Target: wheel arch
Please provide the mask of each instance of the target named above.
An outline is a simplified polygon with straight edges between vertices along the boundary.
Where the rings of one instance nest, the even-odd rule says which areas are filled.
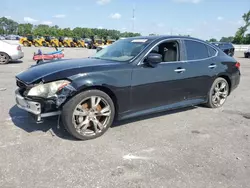
[[[84,92],[84,91],[93,90],[99,90],[107,94],[112,100],[114,104],[115,110],[115,117],[117,117],[119,110],[119,105],[117,97],[113,91],[109,88],[105,86],[101,85],[86,85],[86,86],[81,88],[75,92],[70,96],[68,100],[72,98],[78,94]]]
[[[10,55],[8,53],[1,51],[0,52],[1,53],[2,53],[6,54],[9,58],[10,61],[12,59]]]

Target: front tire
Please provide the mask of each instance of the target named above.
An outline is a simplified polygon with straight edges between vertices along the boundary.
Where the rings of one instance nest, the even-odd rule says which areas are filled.
[[[93,139],[99,137],[105,133],[113,122],[115,114],[114,104],[111,98],[105,93],[99,90],[88,90],[78,94],[69,100],[63,107],[61,116],[63,124],[68,132],[73,136],[78,139],[82,140],[86,140]]]
[[[30,46],[28,42],[26,41],[24,41],[23,44],[23,46],[28,47]]]
[[[37,47],[39,47],[40,46],[38,42],[35,42],[34,46]]]
[[[224,103],[225,103],[229,93],[229,85],[227,81],[223,78],[220,77],[216,79],[215,80],[210,89],[208,96],[208,102],[206,104],[207,107],[212,108],[218,108],[224,105]]]

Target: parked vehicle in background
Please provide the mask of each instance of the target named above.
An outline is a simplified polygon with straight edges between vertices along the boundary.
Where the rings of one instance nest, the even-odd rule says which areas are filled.
[[[58,41],[59,39],[59,47],[63,46],[66,47],[75,47],[75,45],[72,38],[68,37],[59,37]]]
[[[85,38],[84,40],[85,46],[86,48],[91,49],[93,46],[93,41],[89,38]]]
[[[83,47],[81,48],[85,47],[85,45],[84,40],[83,40],[79,38],[75,37],[73,38],[74,46],[79,47]]]
[[[49,46],[49,43],[45,41],[44,37],[36,37],[32,35],[28,35],[25,37],[20,38],[19,43],[26,47],[31,47],[33,44],[35,47],[44,46]]]
[[[0,35],[0,40],[5,40],[5,37]]]
[[[4,41],[0,40],[0,64],[6,64],[11,60],[17,60],[23,58],[24,54],[20,45],[12,44],[9,43]]]
[[[8,35],[4,38],[7,40],[20,40],[21,37],[18,35]]]
[[[210,43],[218,47],[225,53],[230,56],[234,56],[234,53],[235,49],[232,43],[224,42],[214,42]]]
[[[45,42],[46,43],[44,43],[46,47],[50,47],[48,46],[55,47],[59,47],[59,40],[57,38],[49,36],[45,36],[44,38]]]
[[[32,67],[16,76],[16,80],[18,88],[16,91],[16,100],[19,107],[37,116],[37,122],[41,121],[43,117],[51,116],[60,114],[63,124],[71,135],[79,139],[83,140],[96,138],[104,134],[114,121],[114,118],[120,120],[167,110],[201,104],[205,104],[211,108],[217,108],[223,106],[228,96],[238,85],[240,81],[240,64],[234,58],[227,55],[220,49],[204,41],[195,38],[180,36],[148,36],[146,37],[136,37],[120,40],[98,52],[92,57],[82,59],[60,60],[49,63],[45,63]]]
[[[246,58],[250,58],[250,47],[247,47],[249,48],[245,51],[244,52],[244,57]]]
[[[103,49],[109,46],[110,45],[111,45],[115,42],[117,41],[112,39],[111,40],[107,40],[107,43],[105,45],[99,46],[96,47],[96,51],[98,52]],[[123,38],[118,39],[121,40],[125,38]]]

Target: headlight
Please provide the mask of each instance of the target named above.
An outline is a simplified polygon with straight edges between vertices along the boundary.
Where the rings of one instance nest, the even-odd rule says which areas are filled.
[[[28,96],[36,96],[40,97],[47,98],[54,96],[56,93],[69,84],[70,84],[70,82],[66,80],[58,80],[60,81],[56,81],[44,84],[40,84],[34,87],[28,92]]]

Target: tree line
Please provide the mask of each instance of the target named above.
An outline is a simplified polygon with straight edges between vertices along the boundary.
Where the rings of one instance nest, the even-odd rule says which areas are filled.
[[[29,34],[36,36],[45,36],[47,35],[57,37],[62,36],[66,37],[89,38],[93,37],[104,38],[108,38],[117,39],[121,37],[129,37],[140,36],[140,33],[126,32],[121,32],[117,30],[104,29],[92,28],[85,28],[77,27],[73,29],[67,28],[60,28],[57,25],[53,26],[45,25],[43,24],[35,25],[28,23],[22,23],[20,24],[13,20],[5,17],[0,17],[0,35],[5,34],[16,34],[21,36],[25,36]],[[231,42],[235,44],[250,44],[250,33],[246,33],[250,24],[250,10],[242,16],[244,23],[238,30],[235,34],[235,36],[223,37],[218,41],[222,42]],[[207,40],[210,42],[217,42],[216,38],[211,38],[213,39]],[[153,33],[149,35],[154,35]]]
[[[250,44],[250,33],[246,33],[250,25],[250,10],[242,16],[243,22],[244,20],[244,25],[239,28],[235,34],[235,36],[223,37],[218,41],[220,42],[230,42],[236,44]],[[217,40],[214,38],[213,38],[208,41],[210,42],[217,42]]]
[[[85,28],[77,27],[73,29],[67,28],[60,28],[56,25],[52,26],[42,24],[36,25],[34,25],[30,23],[20,23],[20,24],[13,20],[5,17],[1,17],[0,20],[0,35],[9,34],[16,34],[22,36],[31,35],[29,34],[36,36],[45,36],[47,35],[57,37],[62,36],[67,37],[88,38],[92,37],[105,38],[117,39],[121,37],[131,37],[138,36],[142,35],[140,33],[126,32],[121,32],[117,30],[111,29],[113,30],[107,29],[89,28]]]

